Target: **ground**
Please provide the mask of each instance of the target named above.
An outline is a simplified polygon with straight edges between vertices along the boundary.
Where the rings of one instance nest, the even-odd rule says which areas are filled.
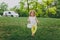
[[[27,17],[21,17],[17,18],[9,17],[0,17],[0,40],[60,40],[60,19],[54,18],[40,18],[39,16],[38,21],[39,19],[38,27],[37,31],[34,37],[31,36],[31,30],[26,27],[27,23]]]

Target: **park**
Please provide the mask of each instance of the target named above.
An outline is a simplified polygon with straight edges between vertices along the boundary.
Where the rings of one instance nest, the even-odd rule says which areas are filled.
[[[0,16],[1,14],[0,19],[0,40],[60,40],[60,4],[59,6],[60,2],[59,4],[60,0],[42,0],[42,2],[40,2],[37,0],[29,0],[31,1],[27,0],[20,0],[19,4],[21,4],[17,6],[16,4],[14,7],[10,8],[9,7],[7,4],[7,3],[8,1],[6,0],[7,2],[4,1],[5,2],[0,3]],[[36,12],[36,16],[38,20],[37,29],[36,33],[34,37],[31,36],[31,31],[28,27],[27,29],[27,22],[28,24],[27,20],[29,15],[29,11],[31,10],[35,10]],[[4,16],[3,13],[5,11],[13,11],[19,14],[19,17],[8,16]],[[11,3],[12,3],[13,2],[11,2]],[[27,6],[26,7],[26,5],[27,5]],[[9,1],[9,2],[10,2],[10,1]]]

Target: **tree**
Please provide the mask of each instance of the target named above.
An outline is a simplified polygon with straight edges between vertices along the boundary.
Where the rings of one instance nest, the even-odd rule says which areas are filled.
[[[55,15],[56,14],[56,10],[57,10],[55,3],[56,5],[55,1],[56,2],[55,0],[43,0],[43,4],[45,8],[45,12],[47,12],[43,15],[49,16],[51,14]]]
[[[0,5],[0,15],[2,15],[4,11],[9,10],[7,9],[8,5],[6,3],[2,2]]]
[[[8,9],[8,5],[4,2],[3,1],[0,5],[0,9],[2,9],[4,11],[8,10],[7,7]]]
[[[60,18],[60,0],[57,0],[57,5],[56,3],[57,7],[57,12],[56,17],[59,18]]]
[[[57,7],[56,2],[55,0],[42,0],[42,1],[41,5],[38,1],[39,0],[20,0],[19,5],[20,3],[20,8],[18,9],[17,10],[15,6],[13,9],[16,10],[19,14],[21,16],[27,16],[30,10],[35,10],[36,12],[36,14],[39,18],[41,16],[46,17],[44,16],[48,17],[52,16],[53,15],[56,16]],[[52,15],[51,15],[51,14],[52,14]]]

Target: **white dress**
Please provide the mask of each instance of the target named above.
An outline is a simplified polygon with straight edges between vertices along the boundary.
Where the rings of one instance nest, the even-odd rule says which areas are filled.
[[[28,28],[32,28],[32,26],[35,26],[36,28],[37,24],[36,17],[29,17],[28,20],[30,22],[27,26]]]
[[[37,24],[36,17],[29,17],[30,24],[35,25],[33,24]]]

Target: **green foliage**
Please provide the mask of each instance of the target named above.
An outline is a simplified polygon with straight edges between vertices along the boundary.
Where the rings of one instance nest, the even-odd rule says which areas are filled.
[[[59,17],[60,19],[60,0],[57,0],[57,15],[56,13],[58,19]]]
[[[56,14],[56,7],[52,7],[48,9],[50,13],[55,14]]]
[[[19,15],[21,16],[19,17],[27,17],[28,15],[28,11],[20,11]]]
[[[58,3],[55,3],[56,1],[55,0],[43,0],[43,4],[45,9],[45,15],[47,15],[49,17],[49,15],[48,14],[51,14],[51,16],[54,15],[56,16],[55,14],[57,14],[56,10],[57,11],[57,7],[56,7],[57,5],[54,5]],[[54,4],[53,4],[54,3]]]
[[[4,11],[9,10],[7,9],[8,5],[6,3],[2,2],[0,5],[0,15],[2,15]]]
[[[20,10],[23,11],[24,9],[24,2],[20,2]]]
[[[24,15],[24,16],[27,16],[29,13],[30,10],[35,10],[36,11],[36,16],[38,16],[38,17],[51,17],[49,16],[51,14],[51,16],[54,15],[54,16],[57,16],[57,3],[56,3],[57,1],[56,0],[42,0],[42,3],[39,3],[38,0],[20,0],[19,4],[20,4],[20,8],[17,9],[16,7],[13,8],[14,11],[16,11],[17,13],[19,13],[20,16]],[[55,3],[53,4],[53,3]],[[17,10],[18,10],[18,11]],[[49,15],[48,15],[49,14]]]

